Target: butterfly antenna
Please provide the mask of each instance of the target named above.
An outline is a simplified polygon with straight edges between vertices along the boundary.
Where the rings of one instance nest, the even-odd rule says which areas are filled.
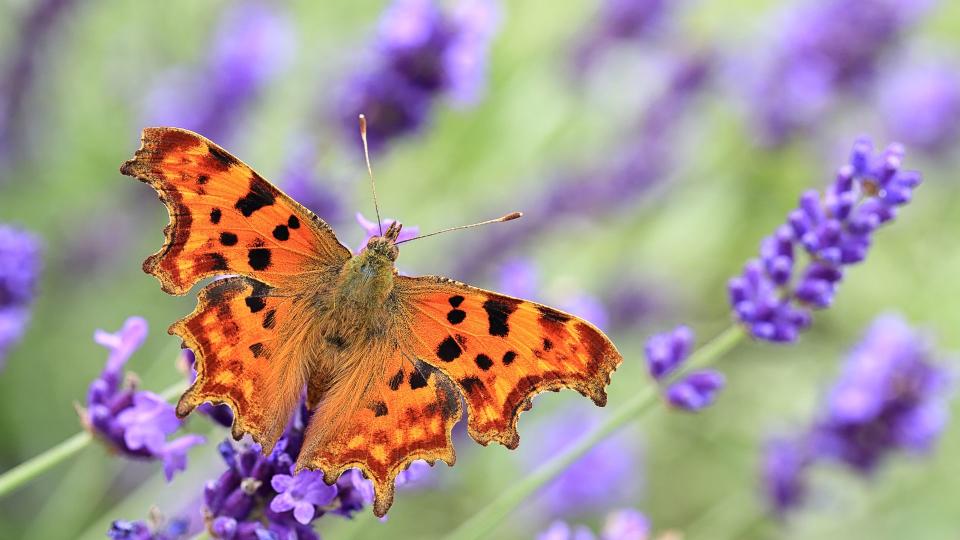
[[[523,216],[522,212],[514,212],[498,218],[485,221],[468,225],[459,226],[446,229],[404,240],[394,243],[399,244],[429,237],[453,231],[476,227],[484,225],[509,221],[519,218]]]
[[[360,132],[363,145],[365,161],[368,173],[370,179],[377,220],[380,236],[383,236],[383,232],[375,186],[374,176],[372,170],[369,155],[367,136],[367,122],[364,114],[360,114],[359,117]]]

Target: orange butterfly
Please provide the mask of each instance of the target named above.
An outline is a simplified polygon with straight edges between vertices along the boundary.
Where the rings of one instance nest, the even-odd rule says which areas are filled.
[[[374,514],[383,517],[393,502],[394,478],[414,460],[455,462],[450,430],[461,417],[461,398],[467,403],[469,434],[482,445],[494,440],[513,450],[518,444],[517,419],[538,392],[571,387],[603,407],[606,401],[605,387],[622,358],[610,340],[589,322],[546,306],[494,293],[437,276],[410,277],[399,275],[394,267],[401,224],[395,222],[354,257],[327,224],[226,151],[200,135],[183,129],[161,127],[144,129],[141,148],[121,168],[121,173],[138,178],[156,190],[171,215],[163,248],[143,262],[143,269],[159,279],[165,292],[181,296],[206,277],[230,275],[202,288],[196,310],[170,327],[196,354],[197,379],[177,403],[177,414],[182,418],[203,402],[226,403],[235,413],[233,437],[248,433],[269,453],[279,438],[306,388],[311,415],[296,468],[320,469],[331,484],[348,468],[358,467],[374,484]]]

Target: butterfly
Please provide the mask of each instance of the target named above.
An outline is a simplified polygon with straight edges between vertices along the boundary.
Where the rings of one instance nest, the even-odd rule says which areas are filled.
[[[203,402],[228,404],[234,412],[233,438],[249,433],[267,454],[272,451],[305,393],[311,414],[295,469],[320,469],[331,484],[348,468],[359,468],[375,487],[374,514],[383,517],[393,502],[395,477],[415,460],[455,462],[451,431],[467,406],[469,435],[483,446],[493,441],[512,449],[518,446],[518,414],[531,408],[534,394],[571,387],[600,406],[606,403],[605,387],[622,358],[610,339],[587,321],[547,306],[477,288],[440,276],[400,276],[395,267],[401,223],[394,222],[355,256],[339,241],[330,226],[232,155],[199,134],[172,127],[144,128],[141,146],[119,171],[152,186],[171,216],[162,248],[143,262],[144,271],[156,277],[167,294],[186,295],[201,279],[217,278],[200,289],[196,310],[169,327],[196,355],[197,378],[175,407],[181,419]]]

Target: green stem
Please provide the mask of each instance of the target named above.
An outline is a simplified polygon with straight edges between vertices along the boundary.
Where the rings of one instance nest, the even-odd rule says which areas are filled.
[[[59,444],[24,462],[4,472],[0,477],[0,497],[7,495],[37,477],[77,454],[92,443],[93,438],[89,432],[84,431],[76,434]],[[183,392],[186,388],[186,381],[180,381],[170,386],[160,393],[161,397],[168,401]]]
[[[485,537],[505,518],[528,497],[571,465],[595,446],[620,428],[652,408],[659,394],[657,385],[649,384],[614,411],[594,430],[539,467],[531,474],[510,486],[488,505],[481,509],[447,536],[447,540],[474,540]],[[688,371],[709,365],[721,357],[743,339],[745,334],[739,326],[732,326],[694,352],[685,363]]]

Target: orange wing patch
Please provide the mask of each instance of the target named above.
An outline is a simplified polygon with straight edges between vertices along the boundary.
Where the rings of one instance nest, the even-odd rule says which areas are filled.
[[[271,287],[243,277],[231,277],[215,281],[200,291],[198,305],[194,312],[170,326],[170,333],[179,335],[196,354],[197,379],[180,399],[175,412],[182,418],[203,402],[225,403],[233,409],[236,418],[231,432],[237,440],[247,431],[269,452],[282,433],[300,397],[307,376],[299,345],[304,342],[304,335],[291,325],[297,311],[296,305],[288,298],[271,296]]]
[[[415,460],[422,459],[432,464],[441,460],[452,466],[456,460],[451,435],[452,426],[461,418],[460,397],[451,382],[438,370],[395,349],[388,358],[378,376],[362,393],[354,407],[344,409],[342,396],[329,397],[316,408],[305,433],[304,444],[297,462],[297,468],[322,469],[326,480],[332,483],[348,468],[358,468],[372,481],[375,492],[374,514],[383,517],[393,502],[395,477]],[[345,426],[339,429],[330,429],[331,425]],[[345,388],[349,392],[357,393],[356,388]],[[346,421],[336,423],[334,416]]]
[[[410,311],[410,332],[414,337],[417,357],[433,365],[446,374],[461,388],[467,403],[469,435],[482,444],[496,441],[513,450],[520,442],[516,427],[519,414],[532,406],[531,398],[540,392],[571,387],[601,406],[606,404],[605,386],[622,359],[612,342],[598,329],[584,320],[542,305],[501,295],[435,276],[410,278],[399,276],[396,283],[397,292]]]
[[[235,274],[249,276],[271,285],[281,285],[287,277],[309,271],[319,265],[339,266],[351,256],[349,250],[338,242],[331,228],[311,212],[284,194],[245,164],[212,142],[193,132],[176,128],[145,128],[142,137],[142,145],[133,158],[122,165],[121,172],[151,185],[167,207],[171,222],[165,229],[166,241],[162,249],[144,261],[144,270],[160,279],[164,292],[182,295],[203,278],[216,275]]]

